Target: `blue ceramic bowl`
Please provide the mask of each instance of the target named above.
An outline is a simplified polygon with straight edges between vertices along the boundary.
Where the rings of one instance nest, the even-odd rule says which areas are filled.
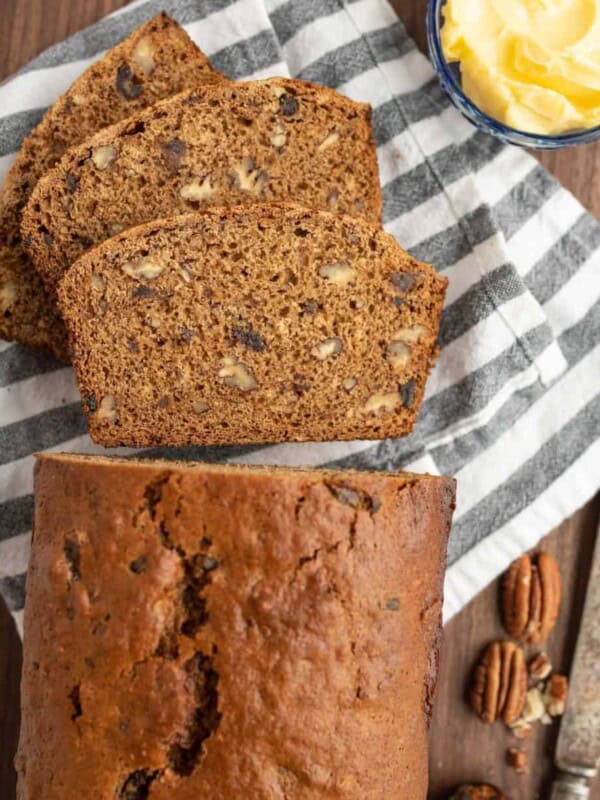
[[[538,149],[558,149],[574,145],[587,143],[600,139],[600,126],[589,129],[557,135],[544,135],[529,133],[512,128],[487,115],[466,96],[461,87],[460,71],[458,63],[448,63],[442,50],[440,30],[444,22],[442,10],[446,0],[429,0],[427,10],[427,35],[430,58],[437,73],[442,87],[452,102],[474,125],[507,143]]]

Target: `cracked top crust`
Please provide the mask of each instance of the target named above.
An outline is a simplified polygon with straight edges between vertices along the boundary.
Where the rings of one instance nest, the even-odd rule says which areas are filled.
[[[426,792],[428,716],[435,679],[446,542],[454,500],[453,480],[416,475],[195,465],[70,456],[42,456],[36,466],[36,519],[25,618],[22,731],[18,757],[19,800],[82,800],[102,798],[299,800],[304,799],[383,800],[395,796],[424,800]]]

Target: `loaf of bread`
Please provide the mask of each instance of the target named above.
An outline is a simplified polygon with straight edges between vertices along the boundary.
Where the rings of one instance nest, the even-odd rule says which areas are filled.
[[[74,365],[93,440],[107,446],[231,444],[312,440],[372,439],[403,436],[412,430],[424,392],[427,375],[437,353],[436,339],[447,280],[430,267],[411,258],[390,235],[364,220],[282,203],[207,210],[140,226],[111,239],[78,260],[64,277],[59,290],[60,307],[69,331]]]
[[[437,670],[445,550],[454,499],[454,482],[446,478],[400,474],[271,469],[55,455],[45,455],[37,461],[35,528],[25,607],[21,737],[17,759],[19,800],[199,800],[391,800],[425,800],[427,785],[427,731]]]
[[[66,359],[66,338],[60,319],[22,247],[20,232],[21,213],[37,180],[58,161],[68,148],[85,139],[100,129],[125,118],[158,101],[187,88],[225,80],[221,74],[213,70],[206,57],[193,43],[182,28],[165,14],[161,13],[139,28],[84,72],[47,112],[40,123],[25,140],[21,150],[0,191],[0,337],[33,346],[46,348]]]
[[[134,225],[207,206],[222,206],[274,201],[294,201],[313,208],[363,215],[377,223],[381,215],[381,194],[369,106],[352,101],[327,88],[288,79],[271,80],[214,86],[180,95],[96,135],[69,153],[39,182],[24,213],[22,230],[30,253],[48,289],[53,291],[65,270],[89,248]]]

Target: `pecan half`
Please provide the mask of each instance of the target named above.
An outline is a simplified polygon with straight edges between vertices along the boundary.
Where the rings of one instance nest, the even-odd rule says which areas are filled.
[[[497,641],[491,643],[486,649],[474,672],[470,692],[470,703],[484,723],[491,723],[501,718],[507,726],[513,723],[520,717],[525,702],[527,691],[527,669],[524,654],[520,647],[511,642]]]
[[[505,796],[500,790],[493,786],[488,784],[472,784],[460,786],[451,796],[449,800],[506,800]]]
[[[561,593],[560,575],[556,561],[550,554],[542,552],[532,557],[526,554],[513,562],[503,579],[502,588],[502,610],[504,626],[509,634],[519,641],[536,644],[545,640],[554,626],[558,615]]]

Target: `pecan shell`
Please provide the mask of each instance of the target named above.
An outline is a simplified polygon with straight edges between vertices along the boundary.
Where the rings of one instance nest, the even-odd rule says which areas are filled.
[[[489,724],[501,718],[507,726],[513,724],[520,716],[524,706],[527,692],[527,669],[524,654],[520,647],[511,642],[497,641],[488,645],[474,671],[469,694],[471,705],[482,721]]]
[[[514,562],[506,573],[502,583],[502,610],[504,626],[510,635],[520,641],[536,644],[545,640],[554,626],[558,615],[561,593],[560,573],[555,559],[548,553],[542,552],[534,556],[524,555]]]

